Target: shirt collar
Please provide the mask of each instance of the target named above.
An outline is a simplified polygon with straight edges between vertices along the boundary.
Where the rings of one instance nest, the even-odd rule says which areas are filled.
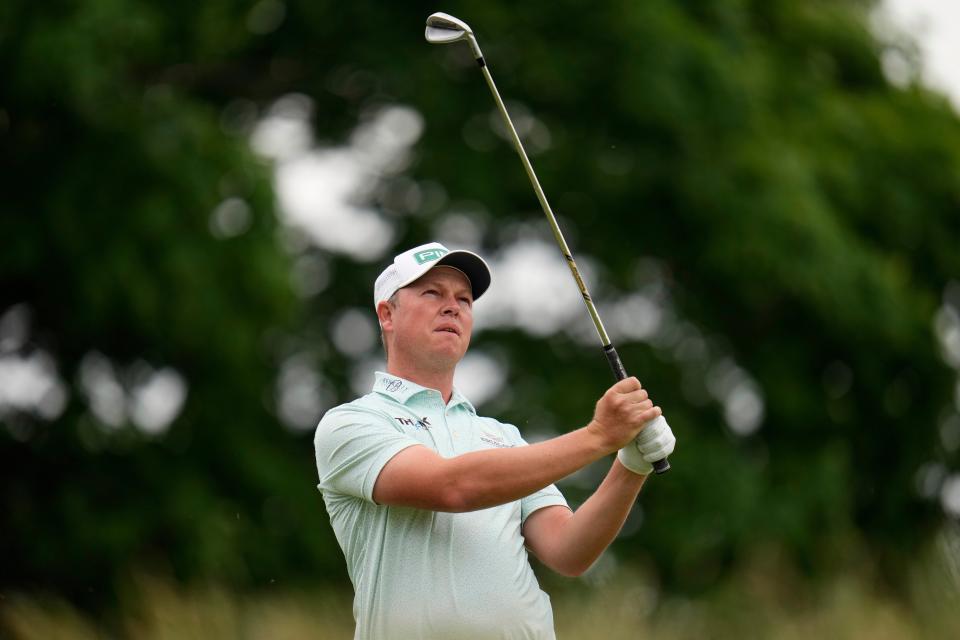
[[[406,404],[414,396],[423,393],[430,393],[439,395],[439,390],[428,388],[403,378],[377,370],[373,387],[373,391],[391,398],[402,404]],[[454,386],[447,408],[452,408],[462,403],[472,413],[476,414],[476,410],[472,403]]]
[[[476,409],[468,399],[454,386],[450,401],[447,406],[448,408],[452,408],[462,403],[470,413],[476,414]]]

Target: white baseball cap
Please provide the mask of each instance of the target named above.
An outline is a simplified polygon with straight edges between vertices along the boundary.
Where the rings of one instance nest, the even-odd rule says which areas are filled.
[[[464,250],[450,250],[439,243],[433,242],[412,248],[396,256],[391,264],[377,278],[374,288],[374,303],[376,308],[380,301],[388,300],[396,291],[410,284],[436,266],[449,266],[461,271],[470,281],[474,300],[480,297],[488,288],[491,282],[490,270],[485,261],[475,253]]]

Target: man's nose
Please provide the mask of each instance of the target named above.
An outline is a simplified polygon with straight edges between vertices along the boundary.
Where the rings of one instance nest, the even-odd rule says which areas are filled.
[[[449,298],[445,299],[444,304],[442,311],[443,315],[459,315],[460,308],[458,303],[454,296]]]

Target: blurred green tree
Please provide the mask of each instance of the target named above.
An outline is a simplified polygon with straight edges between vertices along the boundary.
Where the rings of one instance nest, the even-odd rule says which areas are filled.
[[[52,353],[70,392],[62,415],[50,422],[24,412],[5,412],[0,438],[0,466],[3,470],[1,548],[6,557],[2,578],[5,586],[53,588],[89,601],[109,600],[116,575],[140,563],[184,578],[206,576],[244,585],[314,575],[328,568],[341,576],[328,551],[332,539],[314,486],[309,446],[285,433],[270,409],[284,329],[294,326],[301,308],[290,282],[290,260],[276,240],[277,226],[267,166],[252,155],[244,139],[223,133],[219,116],[226,98],[193,83],[193,68],[229,61],[251,37],[223,5],[215,9],[180,3],[161,8],[128,2],[5,5],[0,50],[4,80],[0,104],[5,122],[0,163],[5,184],[0,223],[0,308],[25,303],[33,318],[31,341],[20,349]],[[99,424],[79,381],[89,355],[100,354],[116,364],[122,384],[140,366],[173,367],[187,383],[186,403],[173,425],[160,437],[145,433],[129,420],[114,428]],[[233,222],[216,219],[225,204],[233,209]]]

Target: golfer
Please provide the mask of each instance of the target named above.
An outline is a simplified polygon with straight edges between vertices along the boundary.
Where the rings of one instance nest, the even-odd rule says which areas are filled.
[[[527,554],[563,575],[577,576],[591,566],[619,532],[652,466],[674,451],[675,439],[664,419],[648,423],[662,414],[635,377],[619,381],[599,399],[589,424],[544,442],[528,445],[514,426],[478,415],[472,403],[453,386],[454,370],[467,351],[473,326],[473,304],[489,287],[492,275],[483,259],[473,253],[430,243],[402,253],[376,278],[374,301],[387,355],[386,372],[376,372],[372,393],[329,410],[319,423],[315,438],[319,483],[334,532],[344,553],[355,592],[356,637],[364,640],[555,638],[550,598],[539,588]],[[553,483],[619,449],[610,471],[593,495],[574,513]]]

